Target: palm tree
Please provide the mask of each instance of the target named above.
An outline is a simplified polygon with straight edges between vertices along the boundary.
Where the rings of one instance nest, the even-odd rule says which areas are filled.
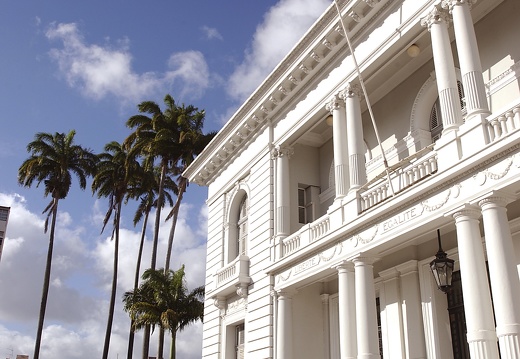
[[[170,359],[175,359],[177,333],[198,320],[202,320],[204,306],[203,302],[204,292],[204,287],[198,287],[189,293],[186,285],[184,265],[177,271],[163,269],[157,270],[149,269],[143,273],[143,281],[138,290],[125,293],[123,299],[125,311],[129,312],[134,324],[134,331],[150,324],[153,328],[157,325],[171,333]]]
[[[145,157],[145,168],[150,169],[154,167],[156,159],[159,163],[160,172],[159,185],[153,242],[151,265],[152,270],[156,268],[158,240],[161,210],[164,202],[164,187],[166,179],[170,172],[175,160],[178,156],[177,153],[179,137],[179,127],[177,123],[176,112],[177,107],[174,100],[170,95],[166,95],[164,101],[167,108],[164,113],[154,101],[145,101],[139,104],[138,107],[140,114],[130,117],[127,121],[127,126],[135,131],[128,136],[124,142],[132,152]],[[144,114],[152,115],[150,117]]]
[[[182,176],[183,171],[189,166],[198,154],[200,154],[217,133],[211,132],[207,134],[202,133],[204,121],[205,113],[192,106],[187,107],[183,104],[177,111],[178,124],[180,129],[179,140],[179,145],[177,151],[178,156],[175,162],[175,173],[179,175],[177,179],[178,192],[176,202],[166,219],[172,218],[172,222],[169,235],[165,264],[165,271],[169,269],[174,236],[180,207],[184,194],[189,184],[188,179]]]
[[[113,266],[113,274],[110,303],[102,358],[107,359],[109,350],[112,325],[114,313],[115,301],[117,286],[118,269],[119,235],[122,203],[130,188],[138,183],[138,177],[141,172],[140,163],[126,151],[125,147],[115,141],[113,141],[104,146],[105,152],[98,155],[99,161],[97,171],[92,184],[92,190],[97,193],[98,198],[107,197],[109,201],[108,209],[103,222],[102,232],[114,212],[113,220],[112,239],[115,239]]]
[[[140,242],[136,264],[134,283],[134,291],[138,290],[140,269],[145,238],[149,214],[153,208],[157,206],[158,176],[156,171],[143,171],[141,181],[128,193],[128,197],[140,200],[133,220],[134,226],[142,220],[143,220]],[[133,358],[134,331],[132,329],[133,323],[131,323],[131,327],[129,333],[128,347],[127,354],[127,359]],[[166,181],[165,187],[175,192],[176,192],[176,184],[172,181]],[[173,201],[169,192],[165,192],[165,201],[171,206],[173,205]]]
[[[85,189],[87,178],[95,173],[97,158],[90,150],[74,144],[75,131],[71,130],[68,134],[60,133],[37,133],[34,140],[27,145],[27,151],[32,155],[24,161],[18,171],[18,182],[25,187],[31,187],[36,180],[37,186],[44,182],[44,197],[50,195],[52,199],[42,213],[47,214],[44,227],[44,233],[48,230],[49,218],[51,221],[49,241],[42,293],[38,325],[33,358],[39,359],[39,355],[49,288],[55,232],[56,220],[59,200],[66,198],[72,185],[72,173],[76,176],[79,181],[80,188]]]
[[[158,241],[161,212],[164,202],[165,184],[166,180],[179,155],[177,154],[180,131],[177,117],[178,109],[172,96],[168,94],[165,96],[164,101],[166,108],[164,112],[161,109],[158,104],[152,101],[144,101],[137,106],[140,114],[132,116],[128,119],[126,125],[130,128],[135,130],[125,140],[125,145],[132,149],[131,151],[145,157],[145,168],[152,169],[158,160],[160,169],[159,186],[157,200],[157,205],[152,248],[151,269],[156,269]],[[150,331],[149,327],[145,327],[143,338],[144,339],[142,357],[144,359],[148,359],[149,347],[149,337]]]

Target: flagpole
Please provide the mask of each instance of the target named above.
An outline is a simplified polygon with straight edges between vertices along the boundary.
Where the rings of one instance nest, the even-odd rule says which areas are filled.
[[[388,163],[385,154],[380,138],[378,130],[373,113],[367,92],[360,69],[357,62],[351,43],[349,39],[345,25],[342,18],[340,9],[337,3],[337,0],[333,0],[337,11],[344,34],[348,44],[357,73],[359,80],[367,105],[369,113],[375,133],[381,152],[385,169],[387,175],[387,179],[392,195],[395,195],[394,189],[390,179],[390,175]]]

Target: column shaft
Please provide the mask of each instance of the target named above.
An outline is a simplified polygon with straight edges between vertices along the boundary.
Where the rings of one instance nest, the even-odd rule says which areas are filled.
[[[292,297],[293,293],[281,291],[278,294],[278,309],[277,348],[276,359],[293,359],[293,340],[292,317]]]
[[[422,19],[421,24],[429,29],[431,35],[434,61],[443,125],[443,133],[457,129],[462,123],[462,115],[458,91],[456,74],[448,31],[448,14],[435,8],[427,17]]]
[[[365,161],[365,151],[363,139],[362,116],[361,111],[360,100],[361,88],[357,85],[353,85],[349,84],[341,93],[341,97],[345,99],[346,115],[346,123],[347,143],[349,160],[350,182],[350,191],[354,190],[365,184],[367,180]]]
[[[483,248],[481,238],[478,219],[480,212],[473,209],[465,209],[457,212],[453,215],[455,219],[457,235],[462,286],[464,297],[464,306],[467,329],[467,338],[472,359],[499,359],[496,334],[494,328],[494,324],[491,300]]]
[[[276,159],[276,235],[283,238],[290,234],[290,178],[289,159],[293,152],[292,148],[284,148],[278,147],[273,151],[273,155]]]
[[[467,112],[468,116],[478,113],[490,114],[487,102],[485,87],[482,74],[482,70],[474,27],[470,11],[470,4],[476,0],[443,0],[442,6],[449,9],[453,17],[454,30],[463,86],[464,90]]]
[[[493,297],[498,337],[502,359],[520,358],[520,282],[516,263],[515,252],[506,212],[506,199],[498,197],[491,197],[478,202],[482,209],[486,244]]]
[[[338,292],[339,314],[340,359],[356,359],[356,316],[355,277],[353,263],[342,263],[336,267],[338,271]]]
[[[348,192],[348,172],[349,174],[348,163],[347,138],[346,133],[347,133],[344,107],[338,96],[334,96],[325,107],[333,114],[333,143],[334,155],[335,179],[336,199],[344,197]]]
[[[356,304],[357,345],[358,359],[380,359],[379,348],[379,343],[377,325],[376,300],[373,273],[373,258],[358,257],[353,260],[355,267],[355,282]]]

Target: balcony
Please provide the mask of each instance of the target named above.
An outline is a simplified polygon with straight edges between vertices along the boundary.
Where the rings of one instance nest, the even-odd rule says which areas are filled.
[[[214,275],[214,279],[215,287],[212,294],[216,297],[224,297],[235,292],[240,296],[244,296],[247,295],[247,288],[251,281],[249,274],[249,263],[250,265],[249,256],[241,255],[217,271]]]

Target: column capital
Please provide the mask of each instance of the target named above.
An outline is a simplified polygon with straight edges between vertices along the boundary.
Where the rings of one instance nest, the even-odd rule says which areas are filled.
[[[450,19],[449,13],[445,11],[436,7],[434,7],[430,13],[421,19],[421,26],[426,27],[430,31],[432,25],[437,24],[444,23],[448,26]]]
[[[342,90],[339,93],[339,97],[344,100],[348,98],[361,97],[363,93],[360,85],[356,83],[348,83],[346,87]]]
[[[361,253],[351,258],[349,258],[349,261],[353,262],[355,266],[370,265],[372,265],[380,259],[380,258],[363,253]]]
[[[331,294],[321,294],[320,297],[323,304],[327,304],[329,303],[330,295]]]
[[[344,100],[343,102],[337,94],[330,98],[329,100],[325,105],[325,109],[331,113],[332,114],[334,110],[338,110],[343,107],[344,107]]]
[[[478,0],[442,0],[441,4],[442,8],[447,9],[451,13],[454,7],[457,6],[461,6],[467,4],[470,9],[474,3],[475,4]]]
[[[455,220],[456,224],[457,223],[464,220],[468,218],[470,219],[477,220],[481,217],[481,213],[478,209],[470,207],[462,209],[461,209],[453,213],[452,215]]]
[[[281,289],[275,289],[275,290],[278,300],[282,299],[292,299],[292,298],[297,292],[297,290],[290,288],[285,288]]]
[[[271,155],[275,158],[286,157],[289,159],[294,153],[294,149],[291,147],[287,146],[283,146],[277,145],[271,151]]]
[[[353,262],[345,260],[342,261],[335,264],[331,266],[331,268],[337,270],[338,272],[347,271],[352,271],[354,270],[354,266]]]
[[[455,222],[462,220],[467,217],[471,218],[472,219],[479,219],[481,215],[481,213],[480,208],[474,205],[466,204],[463,205],[449,212],[444,215],[446,217],[453,217],[455,220]]]
[[[510,198],[499,196],[492,196],[479,200],[478,204],[482,209],[490,207],[503,207],[505,208],[508,203],[512,202]]]

